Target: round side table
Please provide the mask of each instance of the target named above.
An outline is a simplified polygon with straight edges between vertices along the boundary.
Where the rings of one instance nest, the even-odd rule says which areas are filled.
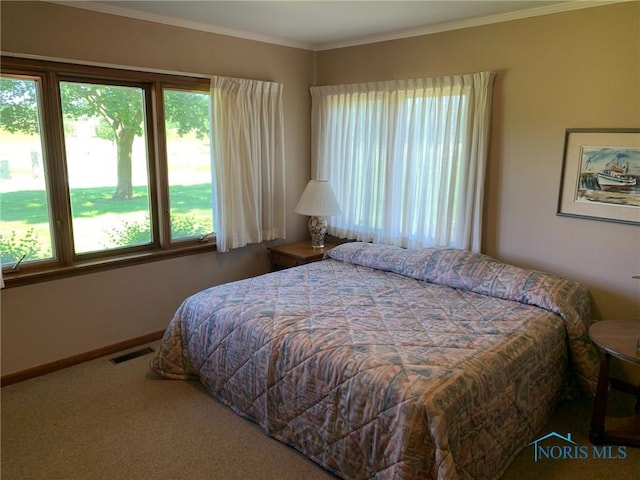
[[[636,396],[636,403],[635,414],[626,428],[609,433],[605,429],[605,422],[608,391],[610,382],[609,375],[610,360],[612,356],[622,361],[640,366],[640,354],[637,350],[637,343],[640,338],[640,320],[607,320],[594,323],[589,330],[589,335],[594,344],[601,349],[601,362],[592,419],[589,434],[590,441],[595,445],[612,444],[640,447],[640,387],[629,386],[623,390]]]

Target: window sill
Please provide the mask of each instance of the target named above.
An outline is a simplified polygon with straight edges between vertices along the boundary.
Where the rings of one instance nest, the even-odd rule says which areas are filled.
[[[216,250],[216,243],[212,242],[164,250],[148,251],[125,255],[120,257],[79,262],[68,266],[59,266],[42,269],[37,269],[14,272],[3,272],[4,288],[10,288],[92,273],[158,261],[176,257],[201,253]]]

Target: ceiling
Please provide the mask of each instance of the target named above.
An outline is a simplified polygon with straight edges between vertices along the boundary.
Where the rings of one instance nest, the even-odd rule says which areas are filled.
[[[122,0],[117,1],[56,1],[65,5],[238,37],[311,50],[320,50],[406,37],[570,10],[615,2],[588,0],[545,1],[507,0],[492,1],[482,0],[464,1],[460,0],[364,1],[304,1],[228,1],[206,0],[144,1]]]

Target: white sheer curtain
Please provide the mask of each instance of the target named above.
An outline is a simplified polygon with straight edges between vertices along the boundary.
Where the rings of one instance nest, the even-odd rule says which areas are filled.
[[[316,178],[329,180],[343,210],[342,215],[329,218],[329,232],[335,236],[413,248],[432,246],[448,246],[480,251],[486,156],[488,149],[492,86],[495,74],[490,71],[475,74],[360,84],[312,87],[312,128],[313,162]]]
[[[216,76],[211,78],[211,113],[212,165],[215,202],[214,221],[218,251],[223,252],[249,244],[285,237],[284,141],[282,103],[282,85],[277,83],[221,77]]]

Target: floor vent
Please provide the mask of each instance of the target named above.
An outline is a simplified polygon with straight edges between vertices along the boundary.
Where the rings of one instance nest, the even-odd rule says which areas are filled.
[[[118,356],[110,359],[110,362],[114,364],[119,364],[138,357],[154,352],[153,348],[147,347],[142,349]]]

